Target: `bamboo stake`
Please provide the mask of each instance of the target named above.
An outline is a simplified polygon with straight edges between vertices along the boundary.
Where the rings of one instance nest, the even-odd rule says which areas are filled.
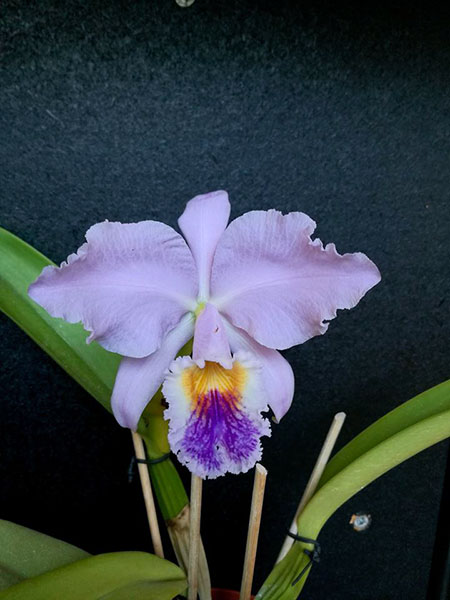
[[[249,523],[245,554],[242,580],[240,594],[240,600],[250,600],[257,549],[263,502],[267,471],[261,464],[256,464]]]
[[[154,551],[157,556],[164,558],[163,549],[156,511],[147,464],[138,463],[138,469],[147,515]],[[141,436],[137,433],[132,431],[132,438],[136,456],[137,459],[145,460],[146,458],[144,444]]]
[[[307,503],[313,495],[316,489],[331,454],[346,417],[345,412],[340,412],[335,415],[323,445],[316,462],[293,519],[290,530],[293,533],[297,533],[297,520]],[[278,557],[276,563],[280,562],[288,552],[295,541],[290,536],[286,536]]]
[[[189,548],[188,575],[188,600],[197,600],[198,586],[198,577],[200,546],[201,543],[200,532],[202,494],[202,478],[193,474],[191,480],[190,513]]]

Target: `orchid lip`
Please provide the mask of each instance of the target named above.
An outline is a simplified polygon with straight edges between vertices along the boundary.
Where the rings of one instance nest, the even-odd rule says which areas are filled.
[[[233,361],[230,369],[225,369],[215,362],[206,361],[201,368],[190,357],[179,357],[171,366],[163,387],[163,392],[170,405],[165,414],[165,418],[169,420],[169,440],[180,461],[201,477],[215,478],[228,472],[245,472],[254,465],[261,455],[260,437],[270,435],[270,425],[267,419],[260,414],[267,409],[264,391],[261,386],[260,367],[252,358],[244,353],[239,353]]]

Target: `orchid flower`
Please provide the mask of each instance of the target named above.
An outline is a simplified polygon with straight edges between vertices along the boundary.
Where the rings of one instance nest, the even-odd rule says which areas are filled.
[[[169,420],[169,443],[181,462],[198,476],[214,478],[227,472],[239,473],[250,469],[261,456],[261,436],[270,435],[270,423],[262,413],[271,408],[277,422],[285,415],[293,400],[294,378],[291,367],[278,351],[296,345],[325,332],[337,309],[351,308],[381,279],[377,267],[362,253],[339,255],[332,243],[324,247],[319,239],[310,240],[316,224],[306,214],[295,212],[284,215],[276,210],[248,212],[229,224],[230,206],[226,192],[219,191],[192,198],[178,221],[183,237],[168,225],[154,221],[124,224],[106,221],[92,226],[86,234],[86,242],[59,267],[47,267],[29,289],[30,296],[53,316],[72,322],[82,322],[90,334],[87,341],[95,340],[106,349],[123,355],[112,396],[112,410],[119,423],[134,430],[145,407],[161,385],[168,404],[164,417]],[[176,357],[182,347],[193,338],[192,356]]]

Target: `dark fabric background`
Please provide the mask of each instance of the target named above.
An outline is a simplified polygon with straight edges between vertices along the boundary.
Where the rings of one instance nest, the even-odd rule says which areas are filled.
[[[327,334],[285,353],[296,373],[296,397],[292,409],[266,442],[263,462],[269,472],[255,582],[255,591],[272,565],[333,415],[339,409],[349,413],[339,446],[392,408],[448,377],[449,300],[449,16],[440,11],[395,3],[359,6],[275,1],[198,0],[190,9],[180,9],[173,0],[63,2],[25,1],[1,2],[0,157],[1,224],[58,262],[81,245],[87,227],[103,219],[129,221],[157,218],[174,226],[188,198],[221,187],[230,193],[233,217],[254,208],[304,211],[318,222],[318,235],[326,242],[335,241],[340,252],[363,251],[378,264],[384,279],[354,310],[340,313]],[[41,352],[15,325],[1,318],[1,516],[61,538],[93,552],[151,548],[138,481],[128,486],[127,469],[131,452],[130,435]],[[424,452],[370,486],[338,511],[322,531],[323,561],[313,570],[303,596],[312,600],[421,600],[425,598],[445,462],[445,443]],[[252,474],[222,478],[205,484],[202,529],[215,586],[239,588],[251,490]],[[348,524],[350,515],[359,509],[371,512],[374,524],[366,534],[356,534]]]

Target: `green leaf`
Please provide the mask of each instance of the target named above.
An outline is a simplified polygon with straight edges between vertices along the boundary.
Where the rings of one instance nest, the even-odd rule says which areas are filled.
[[[321,482],[321,486],[312,497],[301,514],[297,523],[299,534],[310,539],[317,539],[318,534],[330,516],[351,497],[383,474],[421,451],[450,436],[450,388],[447,382],[414,398],[378,421],[343,448]],[[295,600],[304,586],[309,570],[295,586],[291,584],[309,563],[309,559],[304,550],[311,550],[311,545],[296,542],[283,560],[276,565],[264,583],[257,596],[257,600]]]
[[[0,593],[0,600],[126,600],[170,600],[185,590],[187,585],[185,576],[182,570],[174,564],[150,554],[139,552],[120,552],[89,557],[26,580],[5,590]]]
[[[72,545],[38,532],[5,520],[0,520],[0,590],[27,578],[33,577],[84,558],[89,557],[88,553]]]
[[[44,267],[53,263],[32,247],[6,230],[0,228],[0,309],[13,320],[75,380],[110,412],[110,399],[117,370],[121,357],[105,350],[95,342],[89,345],[86,344],[87,333],[80,324],[70,324],[61,319],[53,318],[28,296],[28,287],[39,275]],[[180,478],[169,458],[162,463],[149,468],[159,504],[165,520],[174,519],[189,502]],[[163,407],[158,396],[148,406],[139,424],[139,431],[144,438],[150,458],[158,458],[169,451],[167,436],[167,423],[162,417]]]
[[[168,600],[178,595],[182,594],[186,590],[187,582],[181,586],[178,582],[168,581],[162,582],[140,582],[129,585],[102,596],[100,600]]]
[[[394,409],[378,420],[357,436],[338,452],[328,463],[322,476],[318,487],[320,488],[335,475],[357,458],[378,444],[409,426],[445,410],[450,409],[450,379],[418,395]]]
[[[110,411],[110,396],[121,357],[105,350],[95,342],[86,345],[87,333],[80,324],[70,324],[61,319],[53,318],[28,296],[28,287],[39,275],[44,267],[53,263],[35,249],[4,229],[0,228],[0,309],[14,321],[71,376],[106,408]]]

